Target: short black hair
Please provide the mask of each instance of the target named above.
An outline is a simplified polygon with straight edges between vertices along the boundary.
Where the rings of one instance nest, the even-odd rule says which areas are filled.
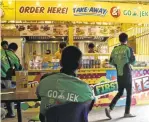
[[[59,44],[59,48],[62,49],[66,47],[66,42],[62,42]]]
[[[8,45],[8,42],[6,41],[2,41],[1,44],[1,46]]]
[[[121,33],[119,36],[119,40],[121,43],[125,43],[128,39],[128,35],[125,33]]]
[[[45,51],[49,51],[47,52],[51,53],[51,50],[49,49]]]
[[[16,51],[18,49],[18,45],[15,43],[10,43],[8,47],[9,51],[10,50]]]
[[[68,71],[74,71],[78,68],[81,61],[82,55],[82,53],[79,48],[78,48],[74,46],[69,46],[65,48],[62,52],[61,62],[62,68]]]
[[[96,46],[92,43],[89,43],[88,48],[94,49],[93,48]]]

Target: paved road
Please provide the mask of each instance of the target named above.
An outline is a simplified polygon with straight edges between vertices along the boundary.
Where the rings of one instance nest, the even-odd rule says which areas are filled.
[[[116,108],[115,109],[111,114],[113,119],[112,120],[108,120],[106,116],[105,117],[104,109],[100,110],[96,109],[98,110],[93,110],[89,115],[89,122],[149,122],[149,105],[145,105],[147,106],[133,106],[131,109],[132,113],[136,115],[136,117],[134,118],[123,118],[124,111],[124,107],[120,107]]]

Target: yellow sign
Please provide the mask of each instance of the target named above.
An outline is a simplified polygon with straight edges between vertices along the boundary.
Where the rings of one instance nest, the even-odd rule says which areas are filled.
[[[2,20],[15,20],[15,2],[10,2],[6,1],[8,2],[0,1],[0,15]]]
[[[22,2],[16,1],[15,15],[15,19],[18,20],[43,20],[62,21],[79,21],[98,22],[111,22],[130,23],[149,23],[149,5],[130,4],[120,3],[92,2],[60,2],[47,2],[49,1],[43,2],[33,2],[29,2],[31,1],[26,2],[20,1]],[[12,18],[10,17],[6,17],[5,19],[8,18]],[[6,15],[9,16],[11,15]]]

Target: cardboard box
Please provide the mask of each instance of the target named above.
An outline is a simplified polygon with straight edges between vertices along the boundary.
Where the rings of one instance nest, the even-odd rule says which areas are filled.
[[[28,71],[18,71],[14,72],[16,73],[16,91],[22,91],[20,90],[27,91],[28,91]]]

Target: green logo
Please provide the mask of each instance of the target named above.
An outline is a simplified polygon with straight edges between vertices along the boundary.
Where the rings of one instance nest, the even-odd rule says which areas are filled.
[[[141,17],[148,17],[149,16],[149,12],[147,11],[143,11],[142,9],[142,11],[138,9],[133,9],[135,10],[124,10],[123,13],[125,16],[131,16],[136,17],[134,16],[138,17],[136,16]]]

